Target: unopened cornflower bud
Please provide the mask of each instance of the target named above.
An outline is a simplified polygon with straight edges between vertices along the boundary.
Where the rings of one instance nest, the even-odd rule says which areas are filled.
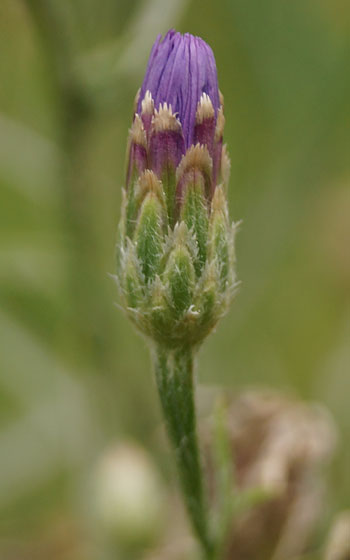
[[[204,338],[212,331],[220,317],[227,311],[235,286],[234,261],[234,227],[229,220],[226,192],[230,167],[226,148],[223,144],[224,117],[222,96],[218,88],[216,67],[213,52],[203,40],[188,34],[182,35],[172,30],[162,39],[159,35],[152,49],[144,81],[135,101],[134,116],[129,135],[127,170],[117,255],[117,277],[123,307],[138,329],[152,341],[152,351],[159,394],[169,436],[176,451],[176,459],[183,495],[193,527],[208,560],[214,559],[219,539],[211,522],[212,518],[208,513],[196,432],[195,410],[193,394],[193,354]]]
[[[220,317],[227,311],[235,286],[234,263],[234,228],[229,221],[226,194],[229,171],[229,160],[223,141],[224,120],[222,96],[218,88],[216,66],[212,49],[201,39],[188,34],[182,35],[171,29],[163,39],[159,35],[152,49],[145,77],[135,103],[135,112],[129,135],[127,173],[118,248],[118,278],[123,306],[137,327],[148,337],[168,348],[198,345],[214,327]]]

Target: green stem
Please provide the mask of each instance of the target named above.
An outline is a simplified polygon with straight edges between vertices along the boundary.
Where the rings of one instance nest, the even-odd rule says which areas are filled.
[[[168,434],[175,451],[178,471],[184,499],[193,529],[201,544],[207,560],[214,559],[214,548],[208,525],[207,505],[204,494],[203,477],[197,440],[193,382],[193,350],[187,347],[174,350],[170,350],[158,347],[155,352],[154,360],[157,384],[162,407],[166,422]]]

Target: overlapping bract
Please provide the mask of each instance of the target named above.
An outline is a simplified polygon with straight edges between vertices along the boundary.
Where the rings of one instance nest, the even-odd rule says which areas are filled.
[[[156,103],[150,91],[146,90],[143,96],[136,99],[134,118],[129,138],[126,186],[124,193],[118,250],[118,281],[123,305],[131,319],[142,332],[164,346],[174,348],[185,345],[197,345],[204,339],[227,309],[234,290],[234,227],[229,223],[226,195],[230,164],[223,141],[224,118],[222,97],[214,80],[213,88],[221,104],[216,108],[210,96],[202,91],[196,104],[193,123],[185,110],[183,118],[189,128],[185,137],[181,115],[166,101]],[[152,82],[152,74],[148,69],[144,83]],[[156,58],[158,47],[154,47],[150,60]],[[185,72],[184,79],[194,80]]]

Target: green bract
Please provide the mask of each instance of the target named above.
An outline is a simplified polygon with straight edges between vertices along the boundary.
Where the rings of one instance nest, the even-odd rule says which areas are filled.
[[[224,124],[223,109],[221,105],[214,123],[214,109],[208,96],[203,95],[198,105],[196,117],[197,137],[200,133],[207,143],[197,143],[184,150],[181,123],[166,104],[155,110],[151,95],[148,91],[142,103],[141,115],[135,114],[129,141],[127,186],[124,193],[117,251],[118,258],[117,277],[123,307],[133,322],[142,333],[164,347],[172,349],[186,345],[198,346],[215,326],[220,317],[226,312],[233,295],[235,284],[234,261],[234,226],[230,223],[227,205],[226,190],[229,172],[229,161],[222,138]]]

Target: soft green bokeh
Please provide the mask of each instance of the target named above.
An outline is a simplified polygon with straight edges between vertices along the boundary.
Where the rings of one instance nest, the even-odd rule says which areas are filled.
[[[232,310],[200,352],[199,382],[236,388],[254,385],[272,386],[327,405],[333,414],[340,433],[338,451],[329,476],[330,493],[323,524],[350,501],[348,438],[350,434],[349,396],[350,392],[350,159],[350,5],[342,0],[263,0],[136,0],[2,0],[0,4],[0,495],[0,557],[8,560],[23,558],[71,560],[100,558],[84,531],[83,482],[104,449],[112,442],[132,438],[148,449],[164,472],[167,468],[167,448],[159,444],[160,413],[146,345],[115,305],[117,291],[109,274],[114,272],[114,248],[124,174],[125,147],[135,93],[141,82],[149,50],[156,35],[172,27],[199,35],[209,42],[216,55],[221,90],[225,95],[226,137],[232,161],[230,204],[233,219],[243,221],[237,240],[237,268],[241,286]]]

